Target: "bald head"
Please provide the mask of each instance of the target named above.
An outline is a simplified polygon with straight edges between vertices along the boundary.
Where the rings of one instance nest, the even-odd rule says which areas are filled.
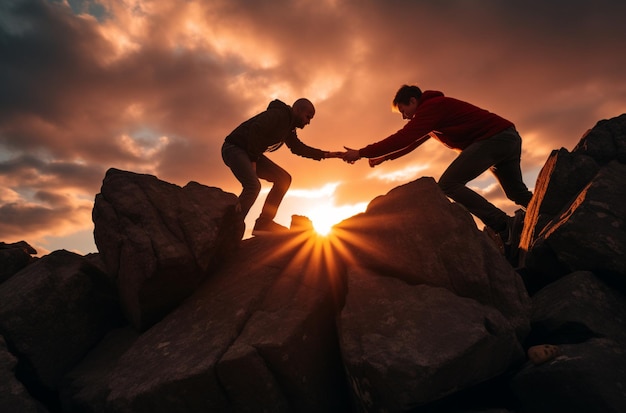
[[[293,103],[292,108],[294,114],[295,122],[295,126],[298,128],[304,128],[311,120],[315,114],[315,109],[311,101],[305,98],[299,98]]]

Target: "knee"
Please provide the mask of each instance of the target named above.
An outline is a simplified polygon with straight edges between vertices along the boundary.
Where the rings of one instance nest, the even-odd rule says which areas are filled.
[[[285,171],[286,172],[282,173],[276,183],[283,188],[288,189],[290,186],[292,179],[291,175]]]
[[[258,179],[256,180],[252,180],[248,181],[244,187],[244,191],[248,193],[253,194],[257,197],[260,192],[262,187],[261,183]]]

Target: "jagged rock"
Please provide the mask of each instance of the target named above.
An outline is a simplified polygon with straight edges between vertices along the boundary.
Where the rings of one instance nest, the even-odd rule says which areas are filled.
[[[524,359],[524,351],[518,341],[513,326],[495,309],[470,298],[460,297],[443,288],[424,285],[409,285],[398,279],[379,276],[366,269],[354,269],[348,273],[348,293],[345,307],[342,311],[339,325],[342,353],[355,397],[362,411],[378,411],[405,412],[486,380],[504,372],[513,364]]]
[[[449,201],[432,178],[422,178],[395,188],[386,195],[378,197],[372,201],[365,212],[342,222],[335,227],[341,242],[350,255],[346,259],[371,269],[381,275],[399,278],[410,284],[424,284],[445,288],[459,296],[472,298],[485,305],[493,307],[502,313],[522,339],[529,331],[528,314],[530,303],[521,278],[499,252],[487,235],[478,230],[470,214],[460,205]]]
[[[26,253],[30,255],[34,255],[37,254],[37,251],[25,241],[18,241],[20,242],[10,243],[8,244],[4,242],[0,242],[0,250],[9,249],[20,249]]]
[[[17,359],[8,351],[6,344],[2,336],[0,336],[0,411],[5,412],[36,413],[45,413],[49,411],[40,403],[32,397],[22,383],[17,380],[14,373],[17,363]]]
[[[580,271],[562,278],[539,291],[533,298],[532,332],[528,339],[530,344],[546,343],[558,345],[560,356],[538,367],[529,363],[513,378],[512,387],[523,405],[522,412],[549,413],[567,412],[571,413],[597,411],[618,413],[626,411],[626,301],[623,295],[604,283],[591,273]]]
[[[299,215],[292,215],[292,218],[290,226],[290,230],[295,231],[314,231],[313,223],[308,217]]]
[[[145,330],[163,317],[194,291],[199,285],[239,243],[244,231],[243,219],[236,211],[237,197],[218,188],[207,187],[191,181],[183,188],[160,180],[153,176],[110,169],[106,174],[100,193],[96,197],[93,211],[94,233],[96,244],[109,272],[117,279],[123,307],[132,325],[140,331]]]
[[[553,219],[559,215],[564,207],[568,205],[576,198],[580,191],[588,185],[600,168],[593,158],[587,155],[569,153],[564,147],[551,153],[539,174],[531,201],[527,209],[526,216],[527,225],[525,225],[520,244],[521,248],[527,250],[529,245]]]
[[[530,270],[544,275],[547,282],[574,271],[589,270],[625,284],[626,260],[624,253],[626,242],[626,207],[623,201],[626,196],[626,166],[624,162],[626,147],[626,114],[613,119],[599,122],[579,143],[570,155],[563,149],[553,153],[539,175],[533,199],[529,207],[520,244],[524,266]]]
[[[333,318],[338,304],[335,299],[342,294],[341,273],[335,273],[323,264],[324,257],[318,256],[312,261],[312,251],[319,251],[308,234],[246,239],[235,256],[203,284],[201,288],[167,317],[142,335],[120,359],[111,375],[107,412],[205,411],[226,412],[262,411],[339,412],[347,410],[347,392],[337,344]]]
[[[394,189],[387,194],[373,200],[365,212],[343,222],[336,227],[337,236],[348,252],[345,258],[350,264],[366,267],[369,271],[350,271],[347,304],[341,314],[340,333],[343,355],[356,397],[366,410],[404,411],[412,405],[421,405],[500,374],[524,356],[520,343],[529,331],[529,301],[520,278],[484,233],[479,232],[468,211],[447,199],[432,178],[423,178]],[[491,354],[494,359],[484,365],[466,369],[471,362],[481,359],[477,354]],[[364,281],[369,272],[385,279]],[[384,386],[382,377],[394,378],[392,386]],[[425,315],[426,311],[438,312],[439,319]],[[446,326],[444,331],[436,327],[439,321]],[[442,312],[447,306],[461,310]],[[384,314],[383,318],[372,322],[376,314]],[[421,305],[431,299],[433,308]],[[378,299],[369,296],[379,295]]]
[[[20,357],[16,374],[30,389],[32,393],[54,404],[56,396],[57,386],[61,378],[81,360],[90,349],[98,343],[108,330],[121,321],[121,314],[114,287],[109,284],[106,276],[80,256],[61,249],[43,257],[0,285],[0,329],[8,345]]]
[[[20,241],[20,242],[8,244],[0,241],[0,283],[6,280],[30,263],[35,260],[30,256],[37,253],[37,251],[24,241]]]
[[[600,121],[589,131],[584,136],[573,150],[574,153],[590,156],[600,164],[606,164],[612,160],[616,160],[621,163],[626,163],[626,113],[614,118]]]

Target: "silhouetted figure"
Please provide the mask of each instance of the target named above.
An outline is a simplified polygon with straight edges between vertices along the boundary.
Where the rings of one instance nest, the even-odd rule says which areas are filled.
[[[496,242],[500,239],[504,245],[517,244],[514,227],[519,227],[513,218],[465,185],[488,169],[494,174],[509,199],[525,208],[533,195],[523,182],[520,165],[522,140],[513,123],[495,114],[466,102],[446,96],[440,91],[422,91],[416,86],[403,85],[396,94],[392,102],[393,108],[402,114],[403,119],[409,120],[403,128],[385,139],[357,150],[348,148],[343,159],[351,164],[362,157],[370,158],[369,162],[372,167],[386,160],[398,158],[410,152],[432,137],[449,147],[460,152],[439,179],[438,185],[448,197],[463,205],[473,214],[483,221]]]
[[[277,99],[270,102],[267,109],[239,125],[226,138],[222,148],[222,159],[241,183],[243,188],[239,198],[242,215],[246,216],[257,198],[261,188],[260,178],[273,183],[259,217],[256,221],[252,234],[258,235],[264,232],[280,232],[288,229],[273,221],[279,206],[291,183],[291,175],[263,154],[274,151],[285,143],[293,153],[310,159],[319,160],[327,158],[340,158],[345,153],[324,151],[306,145],[297,137],[296,128],[303,128],[309,124],[315,113],[315,108],[308,99],[300,98],[290,106]]]

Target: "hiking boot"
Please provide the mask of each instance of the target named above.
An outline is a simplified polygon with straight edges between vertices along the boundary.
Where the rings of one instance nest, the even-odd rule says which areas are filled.
[[[255,225],[251,234],[255,236],[261,235],[274,234],[288,232],[289,229],[281,225],[276,223],[272,220],[260,218],[256,220]]]

